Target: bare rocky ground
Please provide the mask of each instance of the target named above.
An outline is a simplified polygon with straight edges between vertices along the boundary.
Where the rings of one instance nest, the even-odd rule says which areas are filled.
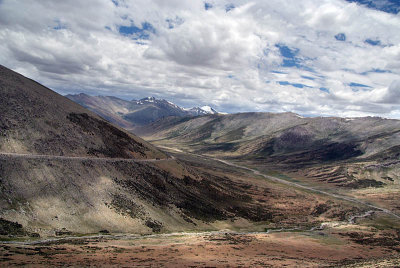
[[[0,243],[0,264],[5,267],[22,266],[32,267],[57,266],[86,267],[90,266],[105,267],[286,267],[396,267],[400,260],[400,223],[394,218],[381,212],[365,213],[368,208],[297,189],[266,180],[242,169],[235,169],[213,159],[184,154],[186,159],[178,160],[180,164],[169,161],[161,161],[150,164],[160,168],[165,168],[171,175],[182,174],[182,166],[197,170],[198,174],[207,173],[209,177],[219,178],[223,175],[229,177],[230,182],[238,185],[261,204],[265,204],[275,216],[271,219],[257,223],[234,217],[229,220],[212,221],[207,225],[191,226],[192,232],[182,232],[170,233],[164,229],[162,234],[138,235],[121,234],[104,232],[95,234],[91,237],[68,233],[60,233],[56,236],[44,238],[32,238],[18,242],[18,238]],[[201,231],[202,227],[217,230],[228,228],[232,231]],[[183,157],[177,154],[178,159]]]
[[[177,148],[186,152],[195,153],[236,162],[274,176],[280,176],[285,179],[334,193],[345,195],[389,209],[394,213],[400,214],[400,206],[397,198],[400,192],[400,121],[375,117],[353,118],[342,118],[326,117],[304,118],[292,113],[273,114],[269,113],[242,113],[238,114],[207,116],[185,120],[167,118],[151,124],[148,128],[143,130],[143,136],[158,145]]]
[[[354,267],[396,267],[400,262],[399,253],[400,248],[381,244],[373,244],[365,245],[336,230],[321,232],[296,232],[241,234],[228,232],[183,234],[160,235],[145,237],[121,237],[117,239],[111,236],[103,237],[72,239],[34,244],[0,244],[0,251],[1,264],[5,267],[20,266],[33,267],[52,266],[91,267],[287,267],[337,267],[341,266]]]
[[[193,166],[182,161],[175,161],[146,141],[115,126],[75,103],[26,77],[0,66],[0,225],[1,235],[10,240],[21,235],[46,237],[60,234],[73,235],[96,233],[103,231],[142,234],[177,231],[219,229],[229,226],[233,228],[248,227],[258,224],[281,222],[286,225],[295,224],[308,225],[319,220],[311,215],[315,207],[326,201],[297,190],[274,185],[253,183],[252,179],[227,169],[215,171],[212,166]],[[353,206],[344,206],[345,213],[351,213]]]

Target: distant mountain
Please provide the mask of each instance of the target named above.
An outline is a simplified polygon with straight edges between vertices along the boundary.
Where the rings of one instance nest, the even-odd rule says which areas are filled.
[[[157,99],[153,97],[149,97],[138,100],[127,101],[115,97],[107,96],[91,96],[81,93],[82,94],[68,95],[66,97],[87,108],[98,114],[104,118],[120,126],[131,130],[136,127],[140,127],[156,121],[162,118],[173,116],[183,117],[192,116],[198,116],[219,113],[209,106],[198,107],[187,109],[182,108],[164,99]]]
[[[372,187],[382,187],[386,185],[390,188],[390,182],[399,178],[400,166],[400,120],[385,119],[376,117],[350,118],[325,117],[305,118],[293,113],[240,113],[225,115],[219,114],[183,119],[177,117],[161,119],[136,131],[142,137],[163,146],[173,146],[181,150],[199,154],[204,154],[244,161],[258,165],[268,170],[273,170],[295,177],[304,177],[317,183],[326,183],[328,187],[335,187],[353,189]]]
[[[383,119],[376,117],[354,118],[321,117],[305,118],[293,113],[241,113],[225,115],[217,114],[183,120],[176,118],[170,118],[157,121],[142,129],[141,135],[149,140],[165,139],[183,146],[190,145],[191,149],[199,153],[222,154],[232,157],[259,159],[264,159],[271,162],[291,164],[295,166],[344,160],[349,159],[369,159],[373,158],[398,159],[400,151],[400,120]]]
[[[188,109],[183,109],[192,115],[194,116],[198,116],[212,114],[218,114],[218,112],[209,106],[204,106],[200,107],[195,107]]]

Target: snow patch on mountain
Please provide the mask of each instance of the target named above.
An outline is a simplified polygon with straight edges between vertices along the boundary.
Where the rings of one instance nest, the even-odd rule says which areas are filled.
[[[201,109],[209,114],[217,114],[218,112],[211,107],[209,106],[203,106],[199,108]]]
[[[167,103],[176,108],[184,110],[185,109],[183,109],[177,105],[171,102],[166,100]]]
[[[156,97],[147,97],[142,99],[141,99],[137,101],[136,100],[136,104],[142,105],[146,103],[153,103],[157,101],[155,98]]]
[[[184,108],[182,109],[190,113],[191,115],[196,116],[205,115],[214,114],[218,114],[218,112],[216,110],[209,106],[202,106],[202,107]]]

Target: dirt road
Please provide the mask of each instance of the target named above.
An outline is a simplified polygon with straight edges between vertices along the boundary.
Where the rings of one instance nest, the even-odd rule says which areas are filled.
[[[82,161],[86,160],[104,162],[118,162],[122,161],[127,162],[148,162],[169,161],[174,160],[174,157],[162,159],[157,158],[155,159],[138,159],[116,158],[94,157],[72,156],[65,156],[49,155],[31,154],[9,153],[0,152],[0,158],[15,158],[38,159],[42,159],[46,160],[48,159],[71,160],[75,160]]]

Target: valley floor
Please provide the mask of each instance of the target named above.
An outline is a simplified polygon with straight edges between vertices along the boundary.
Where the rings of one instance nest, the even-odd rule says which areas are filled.
[[[337,231],[299,232],[259,233],[233,233],[229,232],[191,233],[164,235],[155,235],[142,237],[116,236],[103,236],[87,238],[64,239],[56,241],[31,244],[0,244],[0,259],[3,267],[22,266],[30,267],[53,266],[61,266],[84,267],[90,266],[113,267],[282,267],[286,266],[295,267],[335,267],[339,266],[360,267],[395,267],[400,265],[400,257],[397,249],[378,244],[367,246],[353,241],[345,232]]]

